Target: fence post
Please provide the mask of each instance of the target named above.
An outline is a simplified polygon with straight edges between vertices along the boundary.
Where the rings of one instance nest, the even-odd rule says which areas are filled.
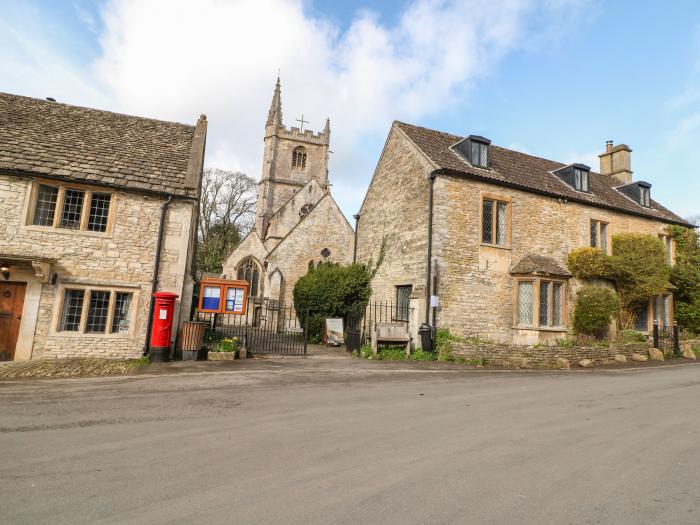
[[[673,343],[674,354],[677,358],[681,355],[680,344],[680,328],[676,322],[674,322],[673,331]]]
[[[659,345],[659,327],[658,322],[659,321],[655,320],[653,326],[653,347],[658,349]]]
[[[304,356],[308,355],[307,354],[307,350],[309,334],[309,324],[310,310],[308,309],[307,308],[306,313],[304,331]]]

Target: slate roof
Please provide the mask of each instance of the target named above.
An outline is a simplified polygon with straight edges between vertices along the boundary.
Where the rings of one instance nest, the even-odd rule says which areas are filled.
[[[490,169],[474,168],[449,148],[465,138],[434,130],[401,122],[394,122],[421,151],[440,168],[486,181],[494,184],[507,186],[569,200],[652,218],[666,222],[691,226],[688,222],[653,200],[650,208],[643,207],[624,195],[615,188],[622,185],[616,178],[591,171],[589,179],[590,193],[576,191],[551,172],[567,165],[561,163],[533,156],[493,145],[489,145]]]
[[[198,182],[187,176],[196,126],[132,116],[9,94],[0,93],[0,169],[26,175],[35,174],[85,183],[103,184],[140,191],[163,193],[178,196],[196,197]]]
[[[548,276],[571,277],[571,273],[566,270],[553,259],[548,257],[534,254],[526,254],[510,269],[510,274],[535,274]]]

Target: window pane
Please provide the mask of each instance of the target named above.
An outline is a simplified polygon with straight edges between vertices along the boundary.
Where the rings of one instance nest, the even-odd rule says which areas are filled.
[[[63,309],[61,318],[60,331],[78,331],[80,327],[82,308],[83,306],[84,290],[65,290]]]
[[[130,320],[130,308],[132,300],[132,294],[130,293],[116,292],[114,311],[111,328],[111,333],[128,333]]]
[[[90,208],[87,229],[91,231],[105,232],[107,228],[107,220],[108,218],[111,195],[103,193],[93,193]]]
[[[518,283],[519,294],[518,292],[518,325],[533,325],[533,308],[534,304],[533,287],[533,282],[526,281],[522,281]]]
[[[479,148],[479,153],[480,151],[479,160],[479,165],[482,167],[487,167],[488,163],[487,155],[488,149],[486,145],[480,143]]]
[[[489,243],[493,243],[493,208],[494,202],[490,200],[483,200],[482,221],[482,242]]]
[[[202,304],[202,308],[206,310],[219,310],[221,305],[220,300],[221,290],[219,286],[205,286],[203,292]]]
[[[475,142],[470,142],[470,161],[472,165],[477,166],[479,165],[479,144]]]
[[[600,223],[600,240],[599,238],[600,249],[605,253],[607,253],[607,224],[603,223]]]
[[[412,286],[396,286],[397,306],[397,313],[396,317],[398,321],[399,320],[407,321],[409,317],[410,294],[412,290]]]
[[[80,226],[84,197],[84,191],[79,190],[65,189],[63,208],[59,227],[71,229],[78,229]]]
[[[582,171],[581,178],[581,190],[584,191],[589,191],[589,175],[587,171]]]
[[[591,220],[590,223],[590,246],[596,248],[594,247],[598,247],[598,221]]]
[[[577,169],[574,169],[574,185],[575,189],[580,190],[581,188],[581,170]]]
[[[496,236],[496,244],[502,245],[506,245],[506,238],[507,218],[506,214],[507,208],[507,204],[499,202],[497,204],[497,213]]]
[[[644,304],[636,309],[634,313],[634,329],[641,331],[648,331],[648,305]]]
[[[552,304],[552,326],[562,326],[562,321],[563,317],[562,313],[563,307],[563,296],[562,298],[563,284],[561,283],[553,283]]]
[[[540,284],[539,311],[539,322],[540,326],[549,326],[549,289],[550,283],[545,281],[541,281]]]
[[[95,333],[104,333],[106,328],[110,295],[110,291],[92,291],[90,294],[90,301],[88,309],[87,320],[85,330],[86,332]]]
[[[33,220],[33,225],[48,226],[53,226],[55,209],[58,195],[58,188],[45,185],[40,185],[38,189],[35,210]]]

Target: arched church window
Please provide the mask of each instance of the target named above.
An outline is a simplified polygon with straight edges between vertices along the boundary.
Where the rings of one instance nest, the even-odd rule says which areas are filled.
[[[299,170],[305,170],[306,166],[307,154],[305,148],[300,145],[293,150],[292,155],[292,169]]]
[[[239,264],[237,275],[237,280],[246,280],[249,284],[249,297],[257,297],[259,285],[260,271],[258,264],[251,258],[247,258]]]
[[[303,218],[309,214],[313,207],[313,204],[307,203],[302,206],[299,212],[299,216]]]

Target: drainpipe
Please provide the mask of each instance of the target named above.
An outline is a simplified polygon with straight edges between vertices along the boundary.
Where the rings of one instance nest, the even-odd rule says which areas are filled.
[[[169,196],[164,204],[161,205],[160,210],[160,219],[156,249],[154,271],[152,281],[151,293],[148,322],[143,351],[144,356],[148,355],[150,348],[150,336],[152,328],[154,312],[153,308],[154,304],[153,299],[153,294],[157,291],[163,236],[166,213],[167,209],[173,200],[173,196]]]
[[[429,176],[429,196],[428,219],[427,254],[426,277],[426,294],[424,323],[418,328],[421,335],[421,342],[423,350],[432,351],[432,333],[434,328],[430,324],[430,315],[432,288],[432,248],[433,226],[434,183],[437,175],[441,170],[433,170]]]
[[[353,255],[353,264],[356,263],[357,249],[357,239],[358,227],[360,216],[359,212],[358,214],[353,215],[353,216],[355,220],[355,229]]]

